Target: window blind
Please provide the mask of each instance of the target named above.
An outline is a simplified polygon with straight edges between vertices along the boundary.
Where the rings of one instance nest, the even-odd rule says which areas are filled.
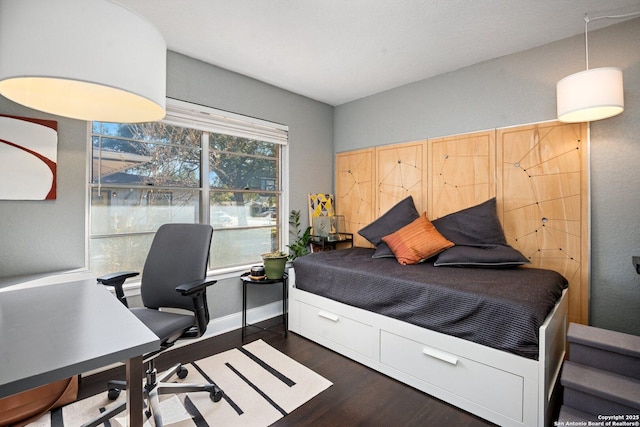
[[[288,145],[288,126],[274,123],[259,119],[243,116],[228,112],[172,99],[167,99],[167,114],[163,122],[186,127],[190,127],[205,131],[264,141],[284,145]]]

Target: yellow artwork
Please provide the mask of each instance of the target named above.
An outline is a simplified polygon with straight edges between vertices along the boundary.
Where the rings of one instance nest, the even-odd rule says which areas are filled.
[[[313,225],[313,218],[324,216],[331,217],[335,215],[334,206],[334,198],[333,194],[308,194],[309,206],[309,224]]]

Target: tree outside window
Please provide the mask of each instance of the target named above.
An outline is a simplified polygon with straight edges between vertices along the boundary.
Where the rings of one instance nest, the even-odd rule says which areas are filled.
[[[260,253],[267,252],[276,247],[280,230],[280,221],[277,214],[281,195],[279,172],[281,149],[279,144],[178,126],[163,122],[132,124],[92,122],[92,157],[90,255],[90,269],[98,275],[121,270],[141,270],[154,233],[161,224],[173,222],[199,222],[211,224],[214,229],[210,262],[211,270],[258,262]],[[203,163],[203,153],[208,154],[208,162]]]

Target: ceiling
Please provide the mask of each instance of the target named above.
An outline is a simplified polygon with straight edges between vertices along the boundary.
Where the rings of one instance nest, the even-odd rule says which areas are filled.
[[[590,18],[640,12],[640,0],[191,0],[116,0],[150,20],[165,37],[169,49],[334,106],[446,72],[583,33],[585,12]],[[606,19],[589,22],[590,31],[622,21]]]

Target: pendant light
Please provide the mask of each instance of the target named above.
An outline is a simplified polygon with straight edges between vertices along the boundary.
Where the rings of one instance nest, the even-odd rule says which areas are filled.
[[[557,83],[557,112],[558,120],[564,122],[588,122],[608,118],[622,113],[624,109],[623,82],[622,72],[619,68],[609,67],[589,69],[588,44],[588,22],[603,19],[621,19],[639,15],[640,13],[632,13],[627,15],[611,16],[605,16],[591,19],[585,14],[585,60],[586,70],[571,75],[564,78]]]
[[[0,95],[31,108],[58,115],[82,120],[132,123],[161,120],[165,114],[166,92],[166,42],[157,30],[145,19],[126,8],[109,0],[0,0]]]

